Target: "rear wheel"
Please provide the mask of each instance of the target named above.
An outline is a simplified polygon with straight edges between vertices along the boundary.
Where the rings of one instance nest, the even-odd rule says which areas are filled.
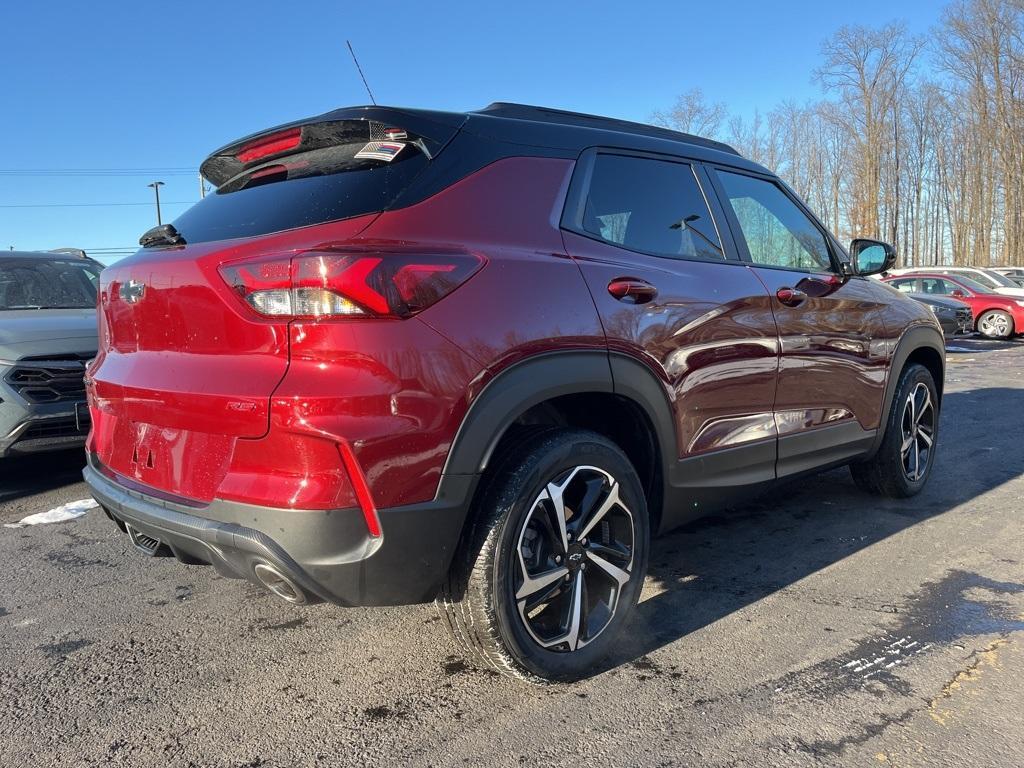
[[[984,313],[979,317],[977,325],[978,331],[987,338],[998,339],[1008,338],[1014,334],[1014,325],[1012,317],[1008,313],[998,310],[991,310]]]
[[[918,364],[911,364],[904,369],[894,397],[885,429],[885,435],[877,453],[870,460],[851,464],[852,477],[860,487],[870,492],[895,498],[904,498],[915,495],[924,487],[933,465],[938,429],[938,397],[933,377],[927,368]]]
[[[519,439],[495,464],[480,495],[473,526],[462,545],[437,605],[456,639],[477,663],[506,675],[535,681],[579,679],[607,654],[635,606],[646,571],[649,534],[645,500],[637,474],[622,450],[602,436],[585,430],[536,430]]]

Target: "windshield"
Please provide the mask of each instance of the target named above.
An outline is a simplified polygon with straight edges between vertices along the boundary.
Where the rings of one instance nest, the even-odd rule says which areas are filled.
[[[986,289],[982,292],[990,292],[990,289],[997,287],[998,284],[986,274],[979,271],[972,271],[968,273],[962,272],[952,272],[946,273],[959,279],[970,280]],[[970,277],[966,277],[969,273]]]
[[[986,271],[984,275],[992,279],[995,284],[1004,287],[1017,288],[1020,286],[1007,277],[999,273],[991,271]]]
[[[93,308],[96,304],[97,287],[101,267],[89,261],[74,259],[12,258],[0,258],[0,310],[71,308]]]
[[[960,285],[975,293],[986,294],[991,293],[990,287],[987,286],[978,281],[960,274],[957,274],[953,276]]]

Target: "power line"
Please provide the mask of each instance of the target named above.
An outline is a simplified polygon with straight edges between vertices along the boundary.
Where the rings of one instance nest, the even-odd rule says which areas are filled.
[[[103,207],[126,206],[151,206],[153,203],[131,202],[106,202],[102,203],[72,203],[50,204],[0,204],[0,208],[54,208],[77,207]],[[191,205],[199,201],[161,201],[161,205]]]
[[[14,169],[0,169],[0,176],[24,176],[47,177],[61,176],[70,177],[108,177],[160,175],[191,175],[197,173],[198,169],[186,167],[156,168],[44,168]]]

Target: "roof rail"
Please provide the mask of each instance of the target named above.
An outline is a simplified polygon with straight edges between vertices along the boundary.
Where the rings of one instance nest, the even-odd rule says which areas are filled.
[[[657,126],[618,119],[545,107],[505,102],[495,102],[473,113],[498,117],[608,130],[684,142],[709,148],[735,155],[740,155],[734,148],[722,142]]]

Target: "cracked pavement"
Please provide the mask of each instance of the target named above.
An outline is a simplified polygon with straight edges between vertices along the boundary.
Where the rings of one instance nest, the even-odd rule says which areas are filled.
[[[957,340],[949,361],[936,467],[927,490],[911,501],[880,500],[857,491],[845,469],[804,479],[656,541],[641,604],[615,656],[589,680],[573,685],[531,687],[476,670],[460,659],[430,605],[382,609],[294,608],[243,582],[219,578],[211,569],[140,557],[97,509],[74,521],[0,532],[0,763],[27,766],[129,765],[138,766],[538,765],[765,766],[845,765],[1005,767],[1024,764],[1024,452],[1024,344]],[[79,453],[0,461],[0,524],[89,495],[79,477]]]

